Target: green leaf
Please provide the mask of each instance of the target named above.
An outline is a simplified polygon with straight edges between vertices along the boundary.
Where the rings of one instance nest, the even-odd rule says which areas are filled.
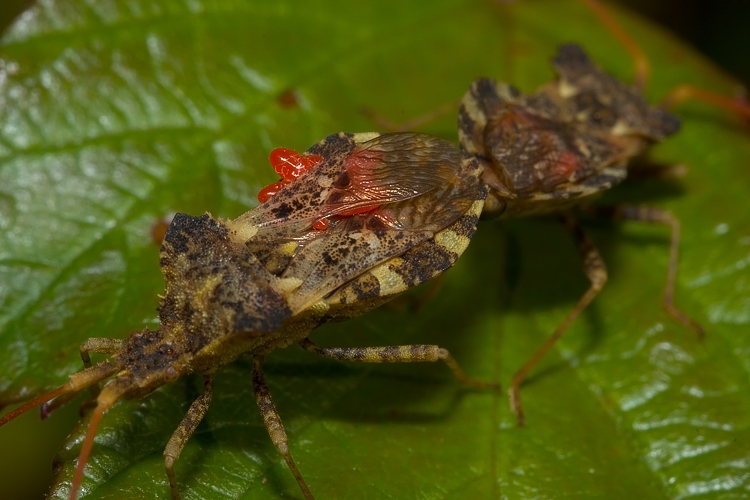
[[[160,1],[79,2],[38,2],[12,25],[0,42],[0,401],[11,404],[62,384],[80,365],[77,346],[87,337],[120,337],[156,322],[157,293],[164,289],[150,227],[170,211],[235,217],[254,204],[254,193],[275,178],[265,158],[278,145],[302,150],[329,133],[376,128],[358,110],[365,105],[396,121],[410,119],[459,98],[474,77],[493,76],[529,91],[553,77],[548,61],[561,42],[580,42],[605,69],[623,80],[631,74],[631,59],[593,15],[577,1],[529,0],[509,4],[444,0],[433,2],[305,2]],[[529,427],[518,429],[503,393],[463,391],[442,365],[359,366],[319,360],[293,346],[268,356],[266,374],[302,474],[318,498],[411,498],[434,499],[514,498],[743,498],[750,482],[750,399],[750,279],[749,143],[746,128],[730,114],[696,102],[680,106],[684,130],[651,152],[651,161],[689,166],[686,178],[628,183],[611,193],[607,200],[646,203],[672,210],[684,224],[676,301],[708,329],[704,341],[669,317],[660,304],[666,269],[668,236],[665,228],[592,221],[588,226],[608,265],[610,280],[605,289],[536,370],[521,391]],[[470,375],[507,384],[511,376],[554,329],[587,286],[573,243],[554,218],[484,223],[466,254],[419,313],[387,306],[350,322],[323,327],[312,336],[319,345],[438,344],[449,349]],[[302,498],[296,484],[267,436],[252,396],[249,362],[239,362],[218,373],[213,405],[175,467],[184,498]],[[199,377],[182,380],[142,400],[122,402],[105,414],[80,493],[87,498],[170,498],[161,451],[202,385]],[[654,69],[647,95],[657,100],[678,83],[690,82],[731,96],[734,84],[680,43],[620,10],[614,13],[650,56]],[[65,498],[85,427],[85,419],[62,446],[52,498]],[[455,113],[433,121],[423,129],[451,139],[456,136]],[[15,457],[46,423],[0,448]],[[0,429],[0,439],[10,439],[16,422]],[[5,466],[3,477],[21,476]],[[279,98],[292,92],[296,104]]]

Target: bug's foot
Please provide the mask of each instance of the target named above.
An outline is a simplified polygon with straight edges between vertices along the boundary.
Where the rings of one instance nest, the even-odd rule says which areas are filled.
[[[525,427],[526,423],[525,416],[520,400],[520,390],[519,384],[512,382],[510,386],[508,391],[510,407],[512,412],[516,415],[517,423],[517,427]]]

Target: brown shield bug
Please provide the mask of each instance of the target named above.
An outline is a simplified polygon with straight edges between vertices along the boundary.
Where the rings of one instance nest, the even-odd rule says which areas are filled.
[[[354,348],[319,348],[307,338],[311,330],[329,321],[341,321],[361,314],[449,268],[464,251],[474,233],[487,191],[479,179],[482,170],[474,157],[462,160],[456,148],[445,140],[419,133],[339,134],[321,140],[304,155],[274,149],[270,160],[283,180],[260,194],[265,203],[233,220],[216,220],[207,213],[199,218],[177,213],[165,233],[160,252],[160,267],[167,285],[159,306],[159,328],[134,331],[127,339],[91,338],[79,348],[85,369],[72,375],[64,385],[34,399],[0,418],[0,427],[30,409],[43,405],[44,414],[92,386],[96,398],[69,492],[70,500],[77,498],[99,423],[107,411],[121,399],[139,399],[188,374],[202,374],[204,387],[165,446],[164,460],[173,500],[181,498],[173,466],[208,409],[214,393],[214,376],[221,368],[246,355],[253,359],[253,384],[256,401],[271,439],[285,460],[306,499],[314,499],[292,457],[287,436],[261,369],[264,357],[273,350],[296,343],[312,353],[331,359],[376,363],[442,361],[468,386],[486,386],[467,377],[447,350],[431,344]],[[92,365],[90,353],[105,355],[109,358]]]

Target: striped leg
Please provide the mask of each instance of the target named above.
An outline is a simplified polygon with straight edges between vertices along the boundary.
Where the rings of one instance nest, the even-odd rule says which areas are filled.
[[[555,343],[562,336],[572,323],[600,292],[607,280],[606,266],[593,242],[585,233],[578,223],[569,215],[562,213],[560,217],[564,225],[574,236],[578,244],[578,249],[583,261],[584,271],[591,284],[588,290],[583,294],[574,307],[566,316],[556,329],[545,342],[519,370],[513,375],[508,391],[511,409],[517,415],[517,422],[519,426],[525,425],[525,417],[520,400],[520,386],[527,377],[529,373],[547,353]]]
[[[296,480],[306,500],[315,500],[297,467],[288,446],[288,439],[282,421],[273,401],[263,375],[262,367],[263,357],[256,354],[253,358],[253,385],[257,403],[268,433],[274,445],[284,458],[289,468]]]
[[[180,496],[176,478],[174,471],[174,465],[183,450],[186,443],[193,433],[205,415],[211,402],[214,384],[214,380],[212,375],[204,375],[204,388],[203,392],[191,405],[187,413],[171,437],[163,453],[166,472],[169,480],[172,500],[179,500]]]
[[[474,379],[467,376],[448,350],[435,345],[412,345],[373,347],[346,347],[342,348],[326,347],[318,347],[308,339],[304,339],[298,343],[304,349],[319,356],[334,360],[371,363],[435,362],[442,361],[447,365],[461,384],[470,387],[482,389],[497,388],[497,384]]]

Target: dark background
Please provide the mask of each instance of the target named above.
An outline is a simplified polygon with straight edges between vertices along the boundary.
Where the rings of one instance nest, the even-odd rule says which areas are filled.
[[[705,55],[738,79],[747,87],[750,83],[750,56],[747,51],[750,46],[750,0],[618,0],[618,3],[640,13],[654,22],[668,29],[688,42]]]

